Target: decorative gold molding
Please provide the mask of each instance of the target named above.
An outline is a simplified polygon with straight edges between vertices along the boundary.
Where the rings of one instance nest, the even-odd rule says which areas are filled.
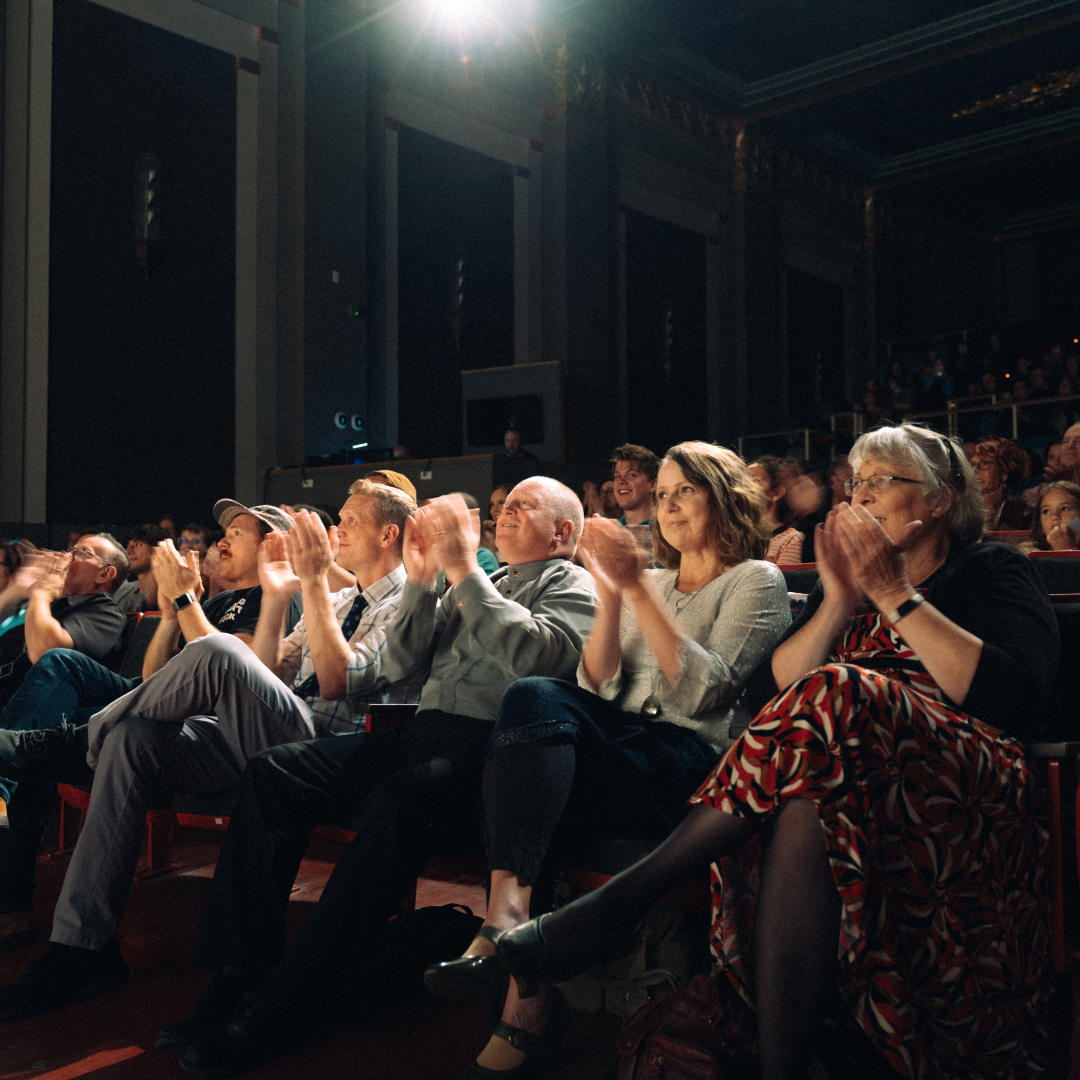
[[[951,114],[954,119],[972,117],[996,110],[1013,111],[1025,108],[1039,108],[1056,99],[1070,96],[1080,90],[1080,67],[1073,69],[1046,73],[1013,85],[1009,89],[990,98],[978,100],[968,107]]]

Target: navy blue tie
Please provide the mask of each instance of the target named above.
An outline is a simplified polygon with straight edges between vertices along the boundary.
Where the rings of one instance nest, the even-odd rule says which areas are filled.
[[[368,604],[362,593],[357,596],[342,625],[341,630],[347,642],[359,626],[363,614]],[[314,673],[293,689],[294,693],[303,698],[320,697],[318,676]]]

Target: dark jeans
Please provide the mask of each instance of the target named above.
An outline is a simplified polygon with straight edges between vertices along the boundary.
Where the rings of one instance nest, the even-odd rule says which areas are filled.
[[[530,677],[516,681],[507,689],[491,739],[483,786],[490,868],[510,871],[536,884],[550,845],[574,848],[574,835],[603,839],[631,834],[661,841],[687,815],[687,800],[720,760],[716,750],[688,728],[625,711],[574,683],[549,678]]]
[[[0,728],[15,730],[43,729],[56,726],[63,722],[85,724],[93,713],[135,687],[139,681],[122,678],[84,654],[73,650],[56,649],[47,651],[28,672],[21,686],[0,714]],[[0,912],[24,911],[30,908],[33,894],[36,859],[47,819],[56,798],[55,783],[44,781],[25,781],[20,783],[0,778],[0,795],[8,804],[9,829],[0,831]]]
[[[304,1007],[326,998],[378,944],[381,932],[434,852],[477,841],[480,782],[491,723],[427,709],[403,727],[366,734],[345,735],[274,747],[249,760],[224,841],[193,953],[193,962],[221,969],[229,965],[263,973],[280,963],[272,983]],[[308,842],[309,825],[340,824],[358,832],[338,861],[315,910],[295,942],[285,952],[285,913],[292,885]]]

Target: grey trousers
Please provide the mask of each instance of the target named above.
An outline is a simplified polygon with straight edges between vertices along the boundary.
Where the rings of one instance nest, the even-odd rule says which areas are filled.
[[[246,645],[228,634],[213,634],[189,644],[159,672],[91,718],[89,761],[96,771],[88,810],[55,911],[51,941],[100,951],[116,931],[125,908],[142,843],[146,810],[169,806],[175,794],[208,794],[238,787],[246,761],[267,748],[288,742],[307,741],[325,733],[307,705],[270,672]]]

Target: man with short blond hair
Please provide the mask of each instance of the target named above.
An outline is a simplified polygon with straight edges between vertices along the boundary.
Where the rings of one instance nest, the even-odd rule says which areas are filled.
[[[651,557],[652,551],[651,531],[652,527],[653,499],[660,462],[656,455],[646,447],[629,443],[615,448],[612,453],[613,474],[615,497],[622,514],[619,520],[634,536],[639,546]]]

